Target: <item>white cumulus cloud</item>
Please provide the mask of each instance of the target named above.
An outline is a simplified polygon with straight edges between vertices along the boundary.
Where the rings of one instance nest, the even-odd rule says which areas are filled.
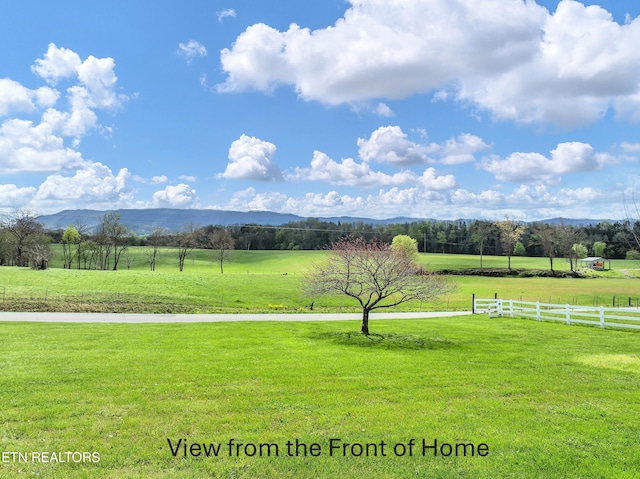
[[[174,186],[169,185],[163,190],[158,191],[153,194],[153,207],[188,208],[197,206],[198,200],[195,188],[194,190],[188,185],[182,183]]]
[[[253,137],[248,136],[243,134],[239,139],[231,143],[228,156],[229,161],[224,172],[219,177],[230,179],[245,179],[263,181],[277,181],[282,180],[282,172],[276,165],[272,163],[272,159],[276,151],[276,146],[272,143]]]
[[[81,96],[86,101],[88,106],[92,108],[109,109],[116,109],[120,107],[126,99],[125,96],[116,92],[117,77],[115,74],[115,61],[111,58],[97,58],[93,56],[89,56],[82,64],[77,67],[78,79],[82,86],[73,89],[72,94]]]
[[[403,171],[390,175],[380,171],[373,171],[367,162],[358,162],[351,158],[342,159],[339,163],[332,159],[324,153],[319,151],[315,151],[309,168],[297,168],[294,178],[303,180],[318,181],[324,181],[334,185],[342,185],[366,187],[375,187],[404,184],[416,181],[416,175],[409,171]]]
[[[283,55],[286,46],[284,34],[275,29],[264,24],[260,23],[248,27],[244,33],[236,39],[232,50],[226,49],[221,50],[221,61],[224,69],[227,73],[228,77],[225,83],[218,85],[218,92],[229,92],[240,91],[254,88],[263,91],[270,91],[280,84],[291,83],[293,76],[293,72],[288,65],[288,61]]]
[[[0,172],[5,173],[34,172],[49,172],[78,167],[87,164],[79,152],[64,146],[64,139],[54,134],[54,129],[50,123],[45,122],[35,125],[30,121],[18,119],[6,120],[0,127]]]
[[[442,190],[446,190],[454,188],[457,184],[455,176],[450,174],[444,175],[437,175],[435,168],[427,168],[418,179],[418,184],[427,190],[433,190],[437,191]]]
[[[428,154],[431,150],[427,147],[413,142],[409,140],[407,134],[403,132],[399,126],[388,126],[379,128],[372,133],[369,139],[358,138],[357,143],[359,150],[359,157],[366,161],[372,161],[385,162],[397,165],[407,165],[425,163],[428,161]]]
[[[23,207],[31,201],[36,192],[36,188],[32,187],[18,187],[13,184],[0,184],[0,211]]]
[[[533,152],[524,153],[520,152],[513,153],[503,160],[495,155],[485,159],[482,164],[483,169],[493,174],[497,180],[528,183],[533,182],[544,182],[557,183],[559,175],[589,171],[600,170],[604,165],[615,163],[616,159],[608,154],[595,152],[591,145],[579,142],[560,143],[547,157],[539,153]]]
[[[48,49],[43,58],[37,59],[31,68],[34,73],[44,79],[48,82],[54,84],[63,78],[74,77],[77,73],[77,69],[82,63],[79,55],[75,52],[69,49],[57,47],[54,43],[50,43]]]
[[[556,189],[546,185],[520,185],[509,191],[487,189],[476,192],[460,188],[435,191],[418,187],[380,189],[377,193],[355,196],[333,190],[326,193],[309,192],[300,196],[290,196],[280,192],[257,192],[253,187],[236,193],[228,204],[214,207],[243,211],[263,209],[284,213],[291,213],[306,217],[365,216],[372,218],[388,218],[402,216],[430,218],[435,210],[439,219],[455,219],[471,217],[481,217],[500,220],[506,215],[516,218],[534,220],[567,215],[570,210],[574,217],[593,218],[610,218],[611,207],[624,208],[618,191],[589,187]]]
[[[43,121],[55,126],[55,130],[64,136],[72,137],[76,147],[84,135],[98,126],[98,116],[94,110],[116,110],[122,107],[129,98],[118,91],[117,82],[118,78],[115,74],[115,61],[111,57],[101,58],[90,56],[83,61],[77,53],[65,48],[58,47],[51,42],[44,57],[36,60],[32,68],[33,72],[51,84],[56,84],[63,80],[74,83],[66,89],[66,96],[70,106],[69,110],[63,111],[53,108],[60,94],[56,90],[40,88],[37,92],[39,107],[51,107],[43,115]]]
[[[468,70],[493,71],[506,68],[514,62],[529,58],[535,53],[540,26],[544,18],[544,9],[531,2],[523,3],[510,0],[485,0],[480,9],[474,0],[351,0],[351,6],[333,26],[313,31],[293,24],[284,33],[263,24],[252,25],[236,39],[232,48],[222,50],[221,61],[228,76],[225,89],[236,90],[252,88],[260,90],[278,84],[293,84],[303,97],[334,104],[379,98],[398,98],[433,89],[458,78]],[[256,65],[249,61],[261,54],[267,54],[264,63]],[[265,67],[270,64],[276,65],[272,71]]]
[[[554,13],[532,1],[508,0],[384,0],[350,0],[350,7],[334,25],[313,31],[295,24],[283,31],[261,23],[251,25],[237,37],[233,45],[221,51],[221,63],[227,79],[217,87],[222,93],[249,90],[270,91],[282,85],[291,85],[302,98],[330,104],[354,104],[386,98],[393,99],[431,91],[442,101],[455,99],[481,107],[497,118],[526,122],[549,122],[569,126],[585,124],[601,118],[612,106],[621,115],[639,122],[640,54],[640,17],[618,24],[609,12],[597,5],[588,6],[573,0],[560,0]]]
[[[34,73],[52,85],[64,80],[71,85],[66,90],[67,109],[59,109],[55,107],[61,95],[58,90],[45,86],[32,90],[13,80],[6,78],[0,80],[0,116],[12,114],[13,118],[6,119],[0,126],[0,172],[7,173],[32,172],[49,172],[86,166],[81,154],[74,149],[89,131],[99,127],[97,110],[114,110],[122,107],[129,97],[117,92],[117,78],[115,74],[115,61],[111,58],[98,58],[90,56],[82,62],[77,53],[51,43],[44,57],[36,60],[32,68]],[[16,117],[18,113],[41,113],[40,123]],[[109,127],[101,127],[101,131],[110,131]],[[68,138],[71,142],[71,148],[65,144]]]
[[[120,169],[118,174],[114,175],[110,168],[100,163],[96,162],[76,171],[73,176],[65,176],[58,174],[50,175],[39,187],[35,197],[35,202],[50,207],[54,205],[58,208],[69,207],[76,207],[80,204],[86,207],[93,207],[100,206],[113,208],[132,200],[133,192],[127,183],[130,173],[126,168]]]
[[[59,92],[49,87],[41,87],[35,90],[28,89],[19,83],[8,78],[0,78],[0,116],[4,116],[10,113],[19,112],[31,112],[39,108],[53,106],[56,102],[59,96]]]
[[[487,144],[479,137],[471,134],[463,133],[457,137],[449,139],[442,145],[438,151],[441,163],[446,164],[457,164],[471,162],[475,161],[475,153],[488,149],[491,146]]]

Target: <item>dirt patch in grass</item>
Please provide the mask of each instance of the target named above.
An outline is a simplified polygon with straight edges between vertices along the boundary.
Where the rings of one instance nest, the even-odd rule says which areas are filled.
[[[414,335],[393,333],[389,332],[381,333],[374,333],[367,335],[357,332],[325,332],[317,335],[315,338],[329,340],[338,344],[361,347],[387,349],[410,349],[414,350],[425,349],[442,349],[455,346],[455,343],[449,340],[441,338],[427,338]]]

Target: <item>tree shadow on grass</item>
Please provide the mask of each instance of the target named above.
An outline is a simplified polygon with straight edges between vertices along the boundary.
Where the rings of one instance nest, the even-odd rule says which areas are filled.
[[[326,339],[338,344],[353,346],[384,349],[402,349],[417,350],[426,349],[430,350],[443,349],[454,347],[455,343],[449,340],[441,338],[426,338],[408,334],[386,333],[374,333],[367,335],[357,332],[327,332],[319,333],[314,335],[314,339]]]

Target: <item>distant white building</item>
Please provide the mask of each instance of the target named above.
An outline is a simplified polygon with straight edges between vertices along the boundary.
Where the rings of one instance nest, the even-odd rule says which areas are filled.
[[[583,268],[595,270],[600,270],[611,269],[610,260],[606,260],[601,257],[588,257],[580,260],[580,267]],[[605,267],[606,264],[609,267]]]

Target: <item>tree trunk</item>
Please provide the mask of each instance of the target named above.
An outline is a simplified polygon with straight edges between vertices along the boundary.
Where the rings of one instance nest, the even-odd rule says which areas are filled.
[[[553,257],[551,256],[549,256],[550,264],[550,269],[552,274],[554,274],[553,263]]]
[[[362,326],[361,330],[362,334],[369,335],[369,330],[368,326],[370,309],[363,308],[363,313]]]

